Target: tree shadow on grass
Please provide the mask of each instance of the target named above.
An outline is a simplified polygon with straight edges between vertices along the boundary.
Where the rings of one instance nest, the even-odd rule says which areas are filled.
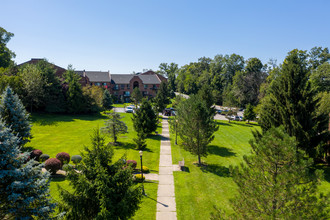
[[[134,150],[139,151],[139,149],[137,149],[135,144],[128,142],[120,142],[120,145],[114,146],[113,145],[111,146],[115,149],[121,149],[130,150],[130,149]],[[146,148],[144,149],[143,150],[143,151],[148,152],[153,152],[153,151],[147,148]]]
[[[256,127],[258,127],[261,126],[256,123],[251,123],[247,124],[246,122],[242,123],[236,122],[237,121],[232,121],[231,123],[239,126],[250,127],[251,128]]]
[[[230,177],[230,172],[228,167],[227,169],[227,167],[216,164],[208,164],[204,166],[201,166],[202,173],[203,172],[208,173],[212,173],[218,176],[223,177]]]
[[[148,139],[157,140],[162,140],[162,137],[164,136],[160,135],[153,135],[149,134],[147,137]]]
[[[62,182],[66,180],[66,176],[65,176],[61,174],[54,174],[56,175],[51,175],[50,178],[51,182]]]
[[[79,115],[59,114],[47,114],[41,113],[43,114],[37,113],[33,113],[31,119],[32,123],[36,125],[43,126],[57,126],[59,122],[72,122],[75,120],[93,121],[103,119],[105,120],[109,118],[108,117],[104,115],[98,114],[87,114]]]
[[[217,125],[222,126],[233,126],[229,123],[224,123],[219,121],[215,121],[217,122]]]
[[[231,149],[224,147],[220,147],[216,145],[209,145],[208,148],[208,153],[211,154],[212,154],[224,157],[229,157],[236,156],[236,153],[231,150]]]

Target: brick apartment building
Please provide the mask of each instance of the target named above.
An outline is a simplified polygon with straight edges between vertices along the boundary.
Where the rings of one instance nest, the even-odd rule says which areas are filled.
[[[155,97],[161,83],[163,81],[167,82],[167,79],[161,75],[156,73],[152,71],[148,71],[143,73],[133,74],[111,74],[110,71],[84,71],[75,71],[75,73],[81,76],[80,83],[84,86],[89,85],[93,85],[102,87],[108,89],[110,93],[117,97],[118,101],[124,99],[125,102],[129,102],[131,93],[132,93],[134,88],[138,87],[142,93],[143,97]],[[67,70],[63,68],[56,65],[52,64],[56,71],[56,75],[63,80],[63,73]],[[27,64],[35,64],[43,59],[31,59],[31,60],[21,64],[17,66],[20,66]]]

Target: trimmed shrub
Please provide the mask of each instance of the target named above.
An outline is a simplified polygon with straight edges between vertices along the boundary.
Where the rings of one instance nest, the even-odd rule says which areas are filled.
[[[126,163],[127,165],[131,165],[133,169],[135,169],[137,165],[137,162],[134,160],[127,160]]]
[[[76,165],[81,162],[82,158],[80,155],[75,155],[71,157],[71,161]]]
[[[62,166],[62,170],[66,171],[67,172],[73,169],[73,165],[69,164],[65,164]]]
[[[70,162],[70,155],[68,153],[64,152],[61,152],[57,154],[56,157],[57,159],[61,161],[62,167],[64,163],[65,164],[66,164]]]
[[[40,156],[43,154],[41,150],[36,149],[34,150],[30,153],[30,159],[35,159],[33,160],[39,161]]]
[[[40,162],[43,162],[49,159],[51,157],[47,154],[42,154],[42,156],[41,154],[39,158]]]
[[[149,173],[149,168],[145,166],[142,166],[142,172],[145,173]]]
[[[45,161],[45,169],[51,173],[52,175],[56,174],[56,172],[60,169],[62,165],[60,160],[55,158],[51,158]]]
[[[145,180],[145,176],[144,175],[142,180],[142,174],[136,174],[135,177],[135,181],[137,182],[141,182]]]

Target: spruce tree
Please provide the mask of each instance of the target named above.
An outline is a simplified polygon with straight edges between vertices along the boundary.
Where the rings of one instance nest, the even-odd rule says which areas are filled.
[[[168,103],[169,105],[169,99],[170,93],[169,95],[168,87],[167,83],[163,82],[161,82],[159,89],[156,96],[154,100],[157,112],[162,112],[166,107]]]
[[[105,89],[103,94],[102,101],[102,105],[105,110],[108,110],[112,108],[113,101],[110,93],[107,89]]]
[[[139,88],[137,86],[135,89],[134,87],[132,94],[131,93],[131,98],[135,105],[136,107],[137,105],[137,104],[141,101],[143,97],[141,92]]]
[[[182,140],[184,149],[185,149],[193,154],[198,156],[198,162],[201,166],[201,156],[207,156],[207,147],[210,142],[214,139],[214,132],[218,130],[218,127],[214,119],[214,115],[215,113],[208,108],[206,102],[197,95],[193,95],[188,99],[180,102],[177,110],[178,130],[179,135]]]
[[[263,135],[257,132],[254,132],[255,139],[250,141],[252,152],[252,156],[244,156],[245,163],[235,167],[230,167],[234,182],[237,184],[239,194],[231,201],[235,214],[226,216],[218,210],[213,219],[225,218],[232,219],[329,219],[329,201],[328,196],[324,196],[319,193],[318,187],[322,178],[322,170],[313,170],[313,160],[308,158],[302,150],[296,150],[297,143],[294,137],[290,137],[282,126],[278,128],[271,128]]]
[[[157,116],[149,102],[145,99],[143,99],[142,103],[139,109],[136,109],[136,111],[133,115],[132,119],[135,131],[138,133],[143,133],[148,135],[149,134],[157,130]]]
[[[29,115],[26,110],[18,96],[14,93],[10,87],[7,87],[2,95],[2,99],[0,105],[0,115],[6,127],[11,128],[13,134],[19,138],[19,145],[23,145],[27,143],[32,136],[30,132],[31,132],[31,125],[29,121]]]
[[[124,117],[121,117],[119,113],[113,112],[107,114],[109,120],[105,121],[105,127],[102,127],[101,130],[104,133],[106,133],[110,135],[110,137],[114,139],[114,143],[117,143],[117,136],[120,134],[128,133],[127,132],[128,129],[126,125],[123,121],[120,120]]]
[[[282,66],[278,77],[272,81],[267,94],[262,100],[259,113],[260,115],[259,122],[264,132],[271,127],[276,127],[283,125],[289,135],[296,137],[298,143],[297,147],[306,151],[311,157],[315,158],[317,149],[316,148],[326,136],[326,131],[327,121],[317,117],[318,100],[315,91],[311,87],[309,80],[308,81],[310,73],[307,64],[307,56],[305,51],[292,50],[287,56]]]
[[[54,208],[55,204],[52,204],[50,200],[49,187],[49,173],[42,173],[41,169],[42,169],[41,165],[35,166],[33,159],[26,163],[25,162],[28,156],[27,154],[21,154],[19,143],[19,138],[12,134],[10,129],[5,127],[4,123],[0,121],[0,219],[9,219],[13,218],[18,219],[32,219],[33,217],[39,219],[48,219]]]
[[[126,165],[125,159],[122,158],[115,162],[112,162],[113,154],[113,149],[105,145],[105,140],[97,128],[91,137],[92,147],[85,147],[85,151],[83,154],[83,159],[78,167],[79,173],[72,169],[68,173],[68,178],[73,189],[68,191],[59,187],[61,197],[63,202],[59,206],[61,211],[66,211],[65,215],[67,219],[79,219],[83,220],[96,219],[105,219],[123,220],[131,218],[139,207],[142,196],[141,188],[135,185],[133,181],[132,168]]]
[[[250,120],[254,120],[256,117],[256,115],[254,111],[254,107],[250,104],[248,104],[247,107],[244,112],[244,119],[248,121],[247,123],[249,123]]]

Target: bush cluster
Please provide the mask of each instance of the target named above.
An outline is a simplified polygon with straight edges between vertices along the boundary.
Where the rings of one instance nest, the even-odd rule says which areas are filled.
[[[128,160],[126,161],[127,165],[130,165],[134,170],[136,168],[137,164],[138,163],[134,160]]]
[[[70,155],[68,153],[64,152],[61,152],[57,154],[56,157],[57,159],[61,161],[62,167],[64,163],[65,164],[66,164],[70,162]]]
[[[142,166],[142,172],[145,173],[149,173],[149,168],[145,166]]]
[[[35,159],[33,160],[39,161],[40,156],[43,154],[41,150],[36,149],[34,150],[30,153],[30,159]]]
[[[47,154],[42,154],[42,156],[41,154],[39,158],[40,162],[43,162],[49,159],[51,157]]]
[[[76,165],[81,162],[82,158],[80,155],[75,155],[71,157],[71,161]]]
[[[51,158],[45,161],[45,169],[51,173],[52,174],[56,174],[56,172],[60,169],[61,169],[62,164],[60,160],[55,158]]]
[[[137,182],[141,182],[145,180],[145,176],[144,175],[142,180],[142,174],[136,174],[135,177],[135,181]]]

